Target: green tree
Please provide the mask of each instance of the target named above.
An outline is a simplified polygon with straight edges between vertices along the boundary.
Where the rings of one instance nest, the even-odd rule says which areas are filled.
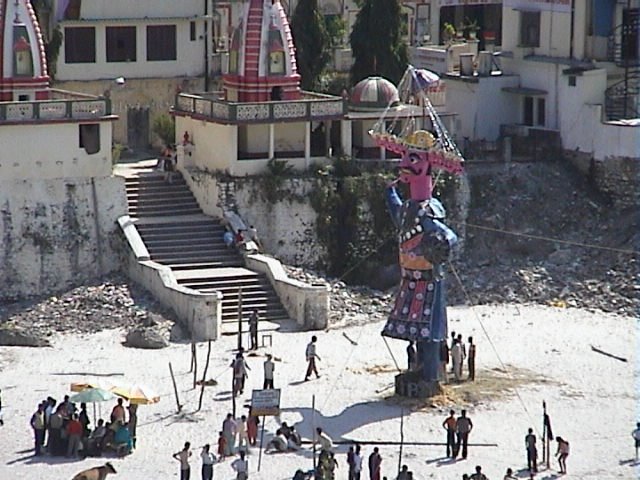
[[[296,48],[296,57],[298,70],[301,76],[302,89],[311,90],[315,88],[321,75],[325,69],[330,59],[330,39],[326,28],[324,19],[318,8],[318,0],[300,0],[295,9],[291,23],[292,33]]]
[[[363,0],[350,36],[350,42],[355,62],[351,69],[351,79],[354,84],[367,77],[373,75],[383,76],[395,83],[399,81],[408,64],[408,53],[407,46],[402,37],[402,21],[401,8],[399,0]]]

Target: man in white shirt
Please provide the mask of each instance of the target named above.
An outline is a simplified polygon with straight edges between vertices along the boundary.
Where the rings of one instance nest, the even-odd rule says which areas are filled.
[[[317,370],[316,365],[316,359],[320,361],[320,357],[316,354],[316,346],[317,338],[316,336],[312,336],[311,342],[307,345],[305,353],[308,364],[307,371],[305,377],[305,381],[308,381],[311,373],[315,373],[316,377],[318,378],[320,377]]]
[[[264,382],[263,389],[274,389],[274,382],[273,384],[275,366],[272,360],[272,354],[267,354],[266,356],[267,360],[263,363],[264,369]]]
[[[236,480],[248,480],[248,462],[245,458],[245,454],[244,450],[239,452],[240,458],[235,460],[230,466],[237,472]]]
[[[331,438],[324,432],[319,426],[316,430],[316,442],[320,444],[320,449],[323,450],[331,451],[333,447],[333,443]]]
[[[361,449],[360,445],[356,445],[355,451],[353,457],[353,480],[361,480],[362,465],[363,457],[362,459]]]

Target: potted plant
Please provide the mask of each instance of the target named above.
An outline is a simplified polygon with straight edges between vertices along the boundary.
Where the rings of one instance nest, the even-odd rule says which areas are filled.
[[[472,40],[476,40],[477,38],[477,33],[480,29],[480,27],[476,19],[473,19],[472,21],[467,18],[467,22],[464,27],[467,32],[468,36],[468,38]]]

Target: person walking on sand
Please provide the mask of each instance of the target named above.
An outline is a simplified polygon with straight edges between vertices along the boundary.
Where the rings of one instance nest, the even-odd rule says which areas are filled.
[[[235,453],[235,439],[237,431],[237,425],[231,413],[229,413],[226,418],[223,422],[222,431],[225,441],[225,456],[229,456]]]
[[[248,451],[249,447],[249,440],[247,422],[247,417],[243,414],[240,419],[237,423],[238,441],[238,449],[241,450]]]
[[[0,389],[0,426],[3,426],[4,424],[2,409],[2,393]]]
[[[180,480],[190,480],[190,469],[189,458],[191,457],[192,453],[190,449],[190,442],[185,442],[184,446],[182,450],[173,454],[174,459],[180,462]]]
[[[567,474],[566,464],[566,460],[569,455],[570,451],[569,442],[565,440],[561,437],[557,435],[556,440],[558,444],[557,450],[555,455],[558,459],[560,469],[560,473]]]
[[[461,454],[462,458],[465,459],[467,458],[468,448],[468,438],[470,433],[473,428],[473,424],[470,418],[466,416],[466,410],[462,410],[461,415],[456,422],[457,441],[456,450],[456,457],[458,452],[460,452],[460,447],[462,447]]]
[[[636,428],[632,433],[632,437],[634,438],[635,446],[635,459],[637,462],[638,458],[638,450],[640,447],[640,422],[637,422],[636,427]]]
[[[201,452],[202,468],[201,472],[202,480],[213,480],[213,464],[215,463],[216,459],[214,455],[210,450],[210,445],[206,443],[203,447]]]
[[[242,352],[238,352],[234,360],[231,365],[233,372],[233,395],[243,394],[244,388],[245,380],[248,375],[248,370],[251,370],[244,358]]]
[[[370,480],[380,480],[381,476],[381,465],[382,459],[378,447],[374,447],[373,453],[369,456],[368,461],[369,472]]]
[[[317,370],[316,365],[316,360],[320,361],[320,357],[316,354],[316,346],[317,338],[314,334],[311,339],[311,342],[307,345],[305,353],[306,359],[308,363],[308,368],[305,377],[305,381],[308,381],[311,374],[315,372],[316,378],[320,377]]]
[[[235,470],[237,475],[235,480],[247,480],[249,471],[248,462],[245,457],[245,452],[241,450],[239,453],[240,458],[236,459],[230,466]]]
[[[525,437],[525,444],[527,456],[527,467],[530,472],[537,473],[537,454],[536,437],[534,433],[532,428],[529,428],[526,436]]]
[[[272,359],[272,355],[267,353],[265,362],[263,363],[264,371],[264,380],[263,389],[274,389],[274,375],[275,365]]]
[[[250,316],[249,321],[250,345],[250,350],[258,350],[258,329],[259,317],[257,309],[254,309]]]
[[[446,456],[449,458],[454,458],[457,456],[456,441],[456,425],[455,412],[453,409],[449,411],[449,416],[444,420],[442,425],[446,432]]]
[[[468,339],[469,344],[468,351],[468,376],[469,380],[474,381],[475,379],[475,364],[476,350],[476,346],[473,342],[473,337],[469,336]]]

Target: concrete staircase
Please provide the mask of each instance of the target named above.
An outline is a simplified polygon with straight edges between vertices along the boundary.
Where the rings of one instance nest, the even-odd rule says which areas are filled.
[[[236,250],[227,248],[222,239],[224,228],[217,219],[204,215],[192,193],[179,172],[174,174],[173,184],[167,184],[162,174],[149,170],[125,173],[126,188],[129,212],[152,260],[171,268],[177,281],[181,285],[203,293],[222,292],[222,333],[236,333],[240,295],[242,299],[243,318],[247,319],[254,308],[258,311],[261,321],[279,321],[290,319],[266,276],[245,268],[242,256]]]

